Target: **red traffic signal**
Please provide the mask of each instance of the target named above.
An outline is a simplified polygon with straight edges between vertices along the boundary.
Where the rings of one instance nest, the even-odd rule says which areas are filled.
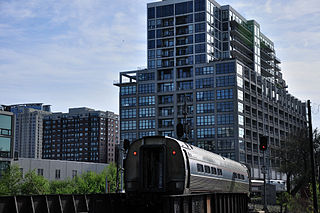
[[[261,136],[260,139],[260,143],[259,147],[261,151],[263,151],[267,150],[268,146],[268,137],[266,136]]]

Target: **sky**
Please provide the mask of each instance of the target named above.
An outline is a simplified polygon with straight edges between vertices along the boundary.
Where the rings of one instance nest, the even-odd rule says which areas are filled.
[[[153,1],[143,0],[27,0],[0,0],[0,104],[41,103],[52,105],[52,111],[68,112],[68,108],[82,107],[119,112],[119,88],[112,84],[119,79],[119,72],[146,67],[146,38],[146,4]],[[248,20],[255,19],[260,25],[261,31],[274,42],[277,57],[281,59],[281,65],[283,76],[289,87],[287,91],[302,101],[311,100],[313,127],[320,127],[320,70],[320,7],[319,0],[217,0],[220,5],[230,5]]]

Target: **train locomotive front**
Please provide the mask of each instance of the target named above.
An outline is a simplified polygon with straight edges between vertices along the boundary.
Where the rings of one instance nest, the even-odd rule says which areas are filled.
[[[126,192],[130,193],[135,192],[146,193],[181,194],[210,192],[249,193],[249,178],[248,169],[243,165],[239,163],[180,141],[173,138],[160,136],[150,136],[134,141],[129,147],[125,163],[125,184]]]

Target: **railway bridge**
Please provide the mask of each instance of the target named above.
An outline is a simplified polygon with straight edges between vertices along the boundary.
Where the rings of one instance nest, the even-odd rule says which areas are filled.
[[[0,197],[0,213],[119,213],[132,212],[173,213],[244,213],[248,212],[248,198],[246,194],[224,193],[197,194],[185,195],[166,195],[144,194],[129,194],[119,193],[117,194],[102,194],[70,195],[42,195],[20,196],[8,196]]]

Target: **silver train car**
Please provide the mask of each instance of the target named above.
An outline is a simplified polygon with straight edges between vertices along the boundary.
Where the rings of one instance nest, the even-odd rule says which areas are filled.
[[[249,194],[249,190],[250,176],[248,168],[244,165],[238,162],[228,159],[216,154],[207,151],[170,137],[158,136],[150,136],[135,141],[130,145],[125,162],[125,186],[126,192],[156,192],[168,194],[178,194],[201,193],[215,192],[224,193],[244,193]]]

